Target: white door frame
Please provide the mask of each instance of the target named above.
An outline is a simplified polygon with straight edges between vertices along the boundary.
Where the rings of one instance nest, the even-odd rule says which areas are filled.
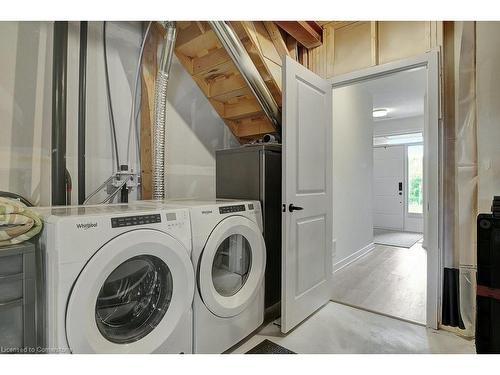
[[[442,146],[441,115],[439,60],[439,50],[433,50],[419,56],[388,63],[337,76],[329,79],[332,89],[364,81],[415,68],[425,67],[427,71],[427,93],[425,107],[426,108],[424,130],[424,208],[427,212],[424,216],[424,241],[423,245],[427,252],[427,320],[426,324],[428,328],[438,329],[441,318],[442,263],[443,252],[442,237],[443,224],[442,205],[443,184],[442,177]]]

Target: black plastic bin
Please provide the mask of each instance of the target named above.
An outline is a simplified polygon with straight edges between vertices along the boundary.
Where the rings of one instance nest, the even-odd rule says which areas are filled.
[[[478,270],[477,274],[476,319],[476,351],[481,354],[492,353],[500,354],[500,197],[495,197],[493,202],[491,214],[479,214],[477,220],[477,254]]]

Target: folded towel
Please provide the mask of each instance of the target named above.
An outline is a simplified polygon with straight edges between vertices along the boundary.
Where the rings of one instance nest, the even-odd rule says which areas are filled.
[[[33,237],[39,233],[43,226],[41,218],[34,212],[30,210],[22,203],[14,199],[0,197],[0,247],[23,242]]]

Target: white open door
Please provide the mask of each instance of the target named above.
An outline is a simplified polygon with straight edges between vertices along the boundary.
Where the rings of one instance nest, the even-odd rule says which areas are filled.
[[[283,190],[282,243],[282,294],[281,329],[283,333],[288,332],[330,300],[331,292],[332,254],[332,88],[330,83],[315,74],[287,56],[283,65],[283,151],[282,186]]]

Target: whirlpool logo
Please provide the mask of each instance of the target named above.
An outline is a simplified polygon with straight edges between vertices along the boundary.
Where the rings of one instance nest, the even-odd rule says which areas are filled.
[[[97,228],[98,225],[97,222],[95,223],[84,223],[76,224],[77,229],[87,230],[91,228]]]

